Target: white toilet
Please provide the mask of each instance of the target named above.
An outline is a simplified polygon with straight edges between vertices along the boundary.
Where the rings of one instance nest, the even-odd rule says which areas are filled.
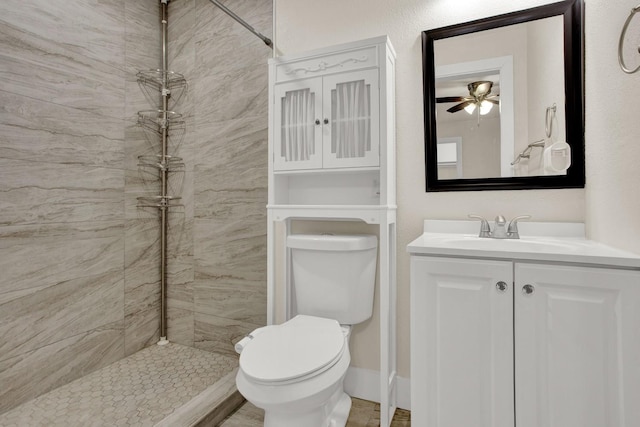
[[[249,402],[265,410],[264,427],[344,427],[351,407],[351,398],[344,392],[343,383],[350,362],[349,341],[351,325],[365,321],[372,316],[377,252],[377,240],[375,236],[363,235],[290,235],[286,242],[292,253],[294,310],[298,315],[282,324],[260,328],[249,335],[254,337],[243,346],[240,357],[240,365],[236,380],[238,390]]]

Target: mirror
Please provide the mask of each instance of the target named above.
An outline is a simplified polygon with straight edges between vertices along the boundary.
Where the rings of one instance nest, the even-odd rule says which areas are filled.
[[[562,2],[423,32],[423,70],[427,191],[448,191],[565,188],[584,188],[583,33],[582,0],[568,0]]]

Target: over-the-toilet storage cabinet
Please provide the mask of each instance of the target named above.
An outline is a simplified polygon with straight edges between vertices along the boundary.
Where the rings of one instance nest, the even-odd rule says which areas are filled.
[[[276,322],[276,274],[283,271],[284,291],[277,305],[284,308],[286,319],[292,315],[290,251],[284,250],[282,256],[275,256],[291,229],[291,220],[326,220],[361,221],[379,226],[379,277],[381,376],[380,383],[381,425],[388,426],[395,407],[396,395],[395,290],[396,212],[395,143],[395,53],[387,36],[383,36],[297,54],[277,57],[269,60],[269,119],[268,260],[268,323]],[[284,235],[276,237],[277,223],[281,223]]]
[[[488,259],[411,256],[412,422],[421,427],[446,427],[463,426],[486,427],[630,427],[640,425],[640,271],[598,266]]]

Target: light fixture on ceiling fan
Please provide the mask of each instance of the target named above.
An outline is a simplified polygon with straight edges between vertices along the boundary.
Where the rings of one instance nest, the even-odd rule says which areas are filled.
[[[477,81],[468,84],[469,96],[463,97],[444,97],[436,98],[436,103],[443,103],[460,102],[447,110],[448,112],[453,113],[460,111],[464,109],[468,114],[471,114],[478,108],[479,115],[485,115],[490,112],[494,104],[499,104],[499,100],[495,99],[500,95],[491,95],[491,90],[494,83],[490,81]]]

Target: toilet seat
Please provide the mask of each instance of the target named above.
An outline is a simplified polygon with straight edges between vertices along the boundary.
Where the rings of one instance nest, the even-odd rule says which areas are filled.
[[[280,325],[269,326],[249,343],[243,350],[240,356],[240,368],[247,377],[259,383],[280,384],[295,382],[317,375],[333,366],[341,358],[346,346],[345,335],[337,320],[303,315],[299,315],[294,318]]]

